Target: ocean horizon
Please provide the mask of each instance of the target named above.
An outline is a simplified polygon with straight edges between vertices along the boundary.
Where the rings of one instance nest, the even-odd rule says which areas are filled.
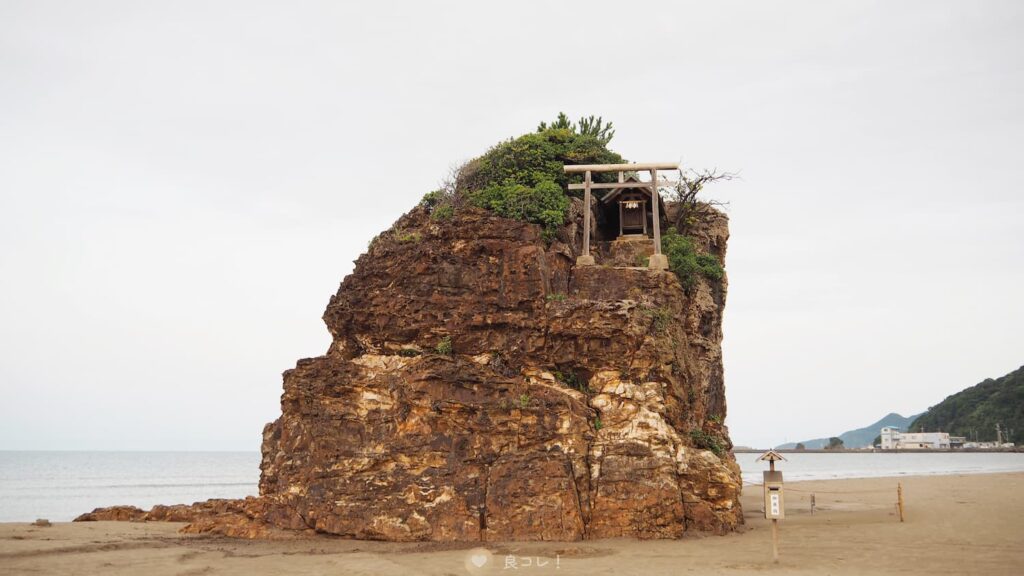
[[[147,509],[157,504],[191,503],[212,498],[239,498],[258,494],[260,452],[252,451],[0,451],[0,522],[19,522],[44,518],[54,521],[68,521],[95,508],[116,505],[132,505]]]
[[[260,451],[14,451],[0,451],[0,522],[28,522],[41,518],[57,521],[68,521],[95,508],[117,505],[131,505],[146,509],[158,504],[188,504],[213,498],[241,498],[258,494]],[[1024,471],[1024,453],[870,453],[785,453],[786,460],[778,464],[787,481],[1013,472]],[[759,483],[766,464],[757,461],[757,453],[740,453],[735,455],[745,484]]]

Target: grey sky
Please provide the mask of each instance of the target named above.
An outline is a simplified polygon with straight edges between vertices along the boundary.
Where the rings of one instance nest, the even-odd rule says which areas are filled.
[[[711,195],[732,202],[725,354],[730,426],[735,443],[763,445],[842,432],[894,411],[914,413],[969,385],[1024,365],[1024,266],[1022,129],[1024,125],[1024,7],[1019,2],[559,3],[370,3],[46,2],[1,0],[0,7],[0,355],[0,449],[258,449],[262,425],[279,414],[280,374],[299,358],[322,354],[330,341],[319,315],[367,242],[436,185],[451,163],[477,155],[502,138],[529,131],[558,112],[602,115],[618,128],[612,146],[631,161],[681,160],[688,166],[741,170],[742,180],[715,186]]]

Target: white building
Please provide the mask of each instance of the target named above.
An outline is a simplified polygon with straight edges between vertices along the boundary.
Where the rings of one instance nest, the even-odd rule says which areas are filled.
[[[1002,443],[987,441],[989,442],[966,442],[963,444],[963,448],[968,449],[1011,449],[1015,447],[1015,443]]]
[[[884,427],[881,431],[881,449],[886,450],[917,449],[949,449],[951,446],[949,433],[940,432],[922,432],[916,433],[902,432],[896,427]]]

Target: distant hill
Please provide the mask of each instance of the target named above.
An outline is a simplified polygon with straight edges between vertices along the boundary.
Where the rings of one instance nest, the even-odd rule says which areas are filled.
[[[890,413],[875,423],[858,429],[845,432],[837,436],[842,440],[846,448],[858,448],[871,445],[873,441],[879,434],[882,427],[893,426],[906,430],[908,426],[917,419],[920,415],[905,417],[896,413]],[[820,449],[828,446],[829,438],[818,438],[814,439],[801,441],[807,449]],[[787,443],[776,447],[780,449],[794,449],[798,443]]]
[[[954,435],[967,437],[971,440],[996,441],[996,423],[1004,428],[1004,440],[1024,445],[1024,366],[1012,372],[997,379],[989,379],[950,396],[918,417],[911,425],[912,431],[943,431]],[[1008,437],[1007,430],[1013,433]]]

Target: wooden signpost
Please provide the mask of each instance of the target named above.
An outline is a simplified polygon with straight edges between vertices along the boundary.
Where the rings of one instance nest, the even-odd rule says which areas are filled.
[[[778,562],[778,545],[779,541],[778,528],[778,520],[784,519],[785,515],[784,505],[782,472],[775,469],[775,462],[786,459],[772,449],[759,456],[758,461],[768,461],[770,469],[763,472],[764,504],[765,517],[771,520],[772,540],[772,556],[774,562]]]

